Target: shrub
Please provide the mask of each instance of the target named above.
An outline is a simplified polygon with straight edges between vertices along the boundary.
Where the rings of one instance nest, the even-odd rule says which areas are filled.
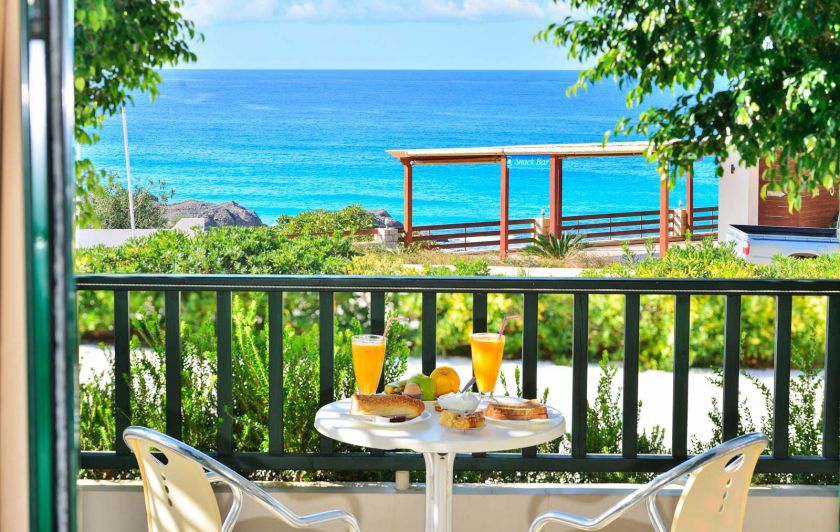
[[[217,227],[191,236],[179,231],[160,231],[148,236],[131,239],[123,245],[115,247],[98,246],[77,251],[76,268],[79,273],[127,273],[258,274],[326,274],[343,272],[355,254],[348,239],[330,236],[306,237],[289,239],[276,227]]]
[[[237,451],[268,451],[268,327],[265,320],[266,308],[260,309],[256,301],[247,302],[237,295],[232,300],[233,404],[230,409],[234,422],[234,446]],[[319,332],[317,325],[306,331],[298,332],[286,325],[283,332],[284,447],[287,452],[317,452],[319,439],[313,425],[318,405],[319,375]],[[183,440],[203,450],[215,450],[217,433],[215,325],[208,319],[197,330],[181,323]],[[160,316],[154,309],[132,320],[130,392],[131,402],[131,422],[160,430],[165,427],[165,342]],[[113,379],[109,377],[110,367],[80,386],[80,414],[81,450],[113,450],[115,432]],[[335,399],[350,395],[355,388],[350,351],[350,337],[363,331],[357,320],[349,329],[336,329],[334,363]],[[403,325],[395,322],[389,329],[384,372],[386,380],[394,380],[405,374],[408,351]],[[304,479],[304,474],[277,472],[281,478]],[[105,476],[115,478],[112,473],[86,471],[83,476]],[[108,363],[113,364],[113,356],[108,353]]]
[[[822,453],[822,400],[824,383],[819,370],[821,359],[823,355],[823,344],[815,333],[811,333],[803,347],[794,347],[791,356],[791,368],[800,372],[792,377],[790,383],[789,450],[791,456],[816,456]],[[758,427],[755,421],[754,413],[749,410],[745,401],[739,402],[739,415],[738,434],[761,431],[771,442],[763,454],[770,454],[773,445],[774,419],[773,392],[768,386],[750,374],[743,372],[744,377],[762,394],[765,409],[759,416]],[[840,480],[840,475],[788,474],[765,473],[755,475],[754,482],[766,484],[819,484],[836,485]],[[707,414],[713,425],[713,434],[706,442],[693,437],[692,444],[694,453],[699,453],[718,445],[722,440],[722,414],[718,400],[713,398],[711,411]],[[718,369],[709,381],[719,388],[723,387],[722,373]]]
[[[522,252],[527,255],[557,259],[561,260],[587,248],[591,245],[583,241],[583,235],[569,232],[565,232],[558,236],[551,234],[542,234],[535,236],[533,244],[524,248]]]
[[[453,263],[451,267],[447,266],[423,265],[422,274],[428,276],[486,276],[490,275],[490,267],[486,260],[478,260],[468,261],[456,259]]]
[[[306,235],[329,234],[346,231],[355,231],[375,228],[376,217],[358,205],[352,205],[338,211],[327,211],[323,209],[302,212],[296,215],[280,215],[277,220],[277,225],[285,235]]]
[[[130,218],[128,191],[112,174],[109,178],[109,183],[96,194],[91,199],[93,213],[102,228],[107,229],[131,229]],[[174,191],[165,192],[165,182],[156,183],[160,189],[158,196],[153,195],[149,189],[152,185],[151,181],[147,186],[136,186],[133,195],[135,228],[142,229],[162,228],[168,225],[163,205],[174,195]]]

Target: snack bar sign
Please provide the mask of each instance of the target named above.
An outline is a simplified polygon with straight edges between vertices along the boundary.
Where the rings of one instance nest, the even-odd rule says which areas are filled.
[[[538,155],[513,155],[507,157],[507,164],[509,169],[520,169],[543,170],[549,169],[550,165],[550,157]]]

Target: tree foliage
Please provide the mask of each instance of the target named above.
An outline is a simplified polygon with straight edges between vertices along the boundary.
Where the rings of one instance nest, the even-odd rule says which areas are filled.
[[[99,139],[99,132],[106,118],[115,114],[125,105],[133,102],[133,95],[138,92],[147,93],[152,98],[157,97],[162,79],[158,69],[196,60],[196,55],[189,49],[190,42],[204,38],[195,31],[194,24],[181,14],[183,0],[76,0],[75,5],[75,23],[74,32],[75,140],[82,145],[95,144]],[[76,162],[76,172],[78,213],[81,224],[88,225],[93,219],[91,193],[101,190],[100,182],[105,178],[105,172],[95,168],[91,160],[86,158]]]
[[[637,119],[622,118],[613,130],[617,134],[640,134],[651,139],[650,158],[659,162],[662,171],[670,161],[669,175],[672,182],[701,156],[714,156],[718,163],[732,151],[738,152],[746,165],[755,165],[762,158],[768,162],[769,178],[762,189],[787,192],[791,206],[799,208],[801,193],[816,193],[821,185],[829,188],[837,184],[840,161],[840,10],[835,0],[822,0],[568,0],[573,13],[585,13],[548,26],[536,37],[568,48],[570,57],[595,64],[582,71],[571,92],[612,77],[627,93],[628,107],[644,105],[650,95],[669,90],[676,94],[672,105],[646,108]]]
[[[118,181],[111,176],[108,184],[101,191],[97,191],[92,200],[93,213],[102,229],[127,229],[131,228],[130,219],[128,190]],[[134,188],[133,199],[135,228],[142,229],[164,228],[168,225],[164,206],[174,192],[165,190],[165,182],[158,183],[160,190],[159,195],[155,196],[148,187],[140,186]]]

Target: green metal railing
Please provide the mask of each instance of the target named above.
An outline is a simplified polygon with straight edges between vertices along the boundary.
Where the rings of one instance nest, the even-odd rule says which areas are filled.
[[[216,458],[238,469],[327,470],[399,470],[423,468],[422,457],[413,453],[373,451],[335,453],[333,440],[322,438],[319,453],[285,453],[283,447],[283,389],[282,308],[284,292],[314,292],[319,294],[320,368],[319,392],[321,405],[334,400],[334,294],[344,292],[370,292],[370,330],[381,335],[385,326],[385,293],[422,293],[422,369],[430,373],[436,365],[437,293],[473,293],[473,327],[478,333],[487,329],[487,293],[523,294],[522,380],[524,397],[537,398],[538,301],[542,294],[573,294],[572,406],[567,415],[572,428],[571,454],[538,454],[533,447],[517,453],[496,453],[458,456],[456,469],[503,471],[652,472],[667,470],[688,457],[689,354],[690,308],[692,295],[721,295],[725,297],[722,417],[722,435],[727,440],[738,433],[741,296],[769,295],[776,299],[772,453],[759,461],[758,472],[832,474],[840,468],[838,437],[840,426],[840,280],[772,280],[584,279],[297,276],[142,275],[78,275],[76,281],[77,290],[113,291],[115,317],[114,376],[127,375],[130,369],[129,291],[161,291],[165,293],[166,433],[181,438],[181,404],[180,295],[182,291],[213,291],[217,298],[217,389],[219,425]],[[232,401],[231,296],[234,291],[268,293],[269,355],[269,452],[236,452],[233,448],[233,423],[228,411]],[[586,425],[589,296],[595,294],[617,294],[625,296],[622,451],[621,455],[587,454]],[[671,455],[641,455],[637,450],[639,343],[640,295],[667,295],[675,298]],[[826,296],[827,302],[822,455],[793,457],[789,451],[792,296]],[[116,452],[82,452],[80,467],[95,469],[126,469],[137,465],[119,435],[131,422],[129,386],[124,378],[115,378]]]

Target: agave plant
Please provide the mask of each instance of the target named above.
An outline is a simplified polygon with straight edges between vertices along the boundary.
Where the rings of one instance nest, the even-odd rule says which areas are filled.
[[[559,237],[552,234],[537,235],[532,244],[523,249],[523,253],[530,255],[549,258],[559,259],[563,259],[570,255],[583,250],[591,246],[587,242],[583,241],[583,235],[576,233],[562,233]]]

